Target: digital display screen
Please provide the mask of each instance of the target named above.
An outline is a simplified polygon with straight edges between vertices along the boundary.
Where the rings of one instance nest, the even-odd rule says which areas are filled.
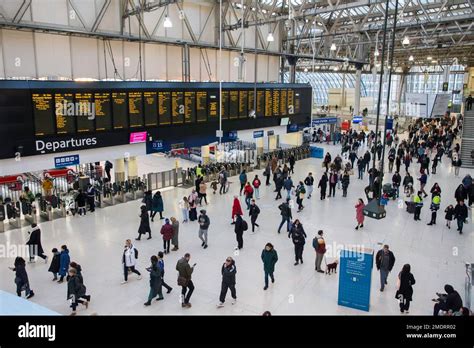
[[[239,94],[239,118],[247,118],[248,116],[248,108],[247,110],[248,104],[248,91],[240,91]]]
[[[257,90],[257,111],[256,116],[259,117],[264,117],[265,115],[266,106],[265,99],[265,91],[261,90]],[[271,112],[271,103],[269,107],[270,109]]]
[[[93,101],[92,93],[84,93],[75,93],[75,103],[76,109],[74,115],[76,119],[77,125],[77,132],[80,133],[91,132],[95,131],[95,107]]]
[[[182,124],[184,121],[184,99],[183,92],[179,91],[180,92],[176,91],[171,93],[171,101],[172,119],[172,123],[175,124]]]
[[[256,106],[254,104],[254,97],[255,95],[253,90],[248,92],[248,107],[249,115],[251,111],[255,111]]]
[[[144,125],[143,113],[142,94],[141,92],[128,92],[129,102],[129,116],[130,128],[134,128],[143,127]]]
[[[238,118],[239,114],[239,91],[233,91],[233,90],[229,92],[229,117],[230,119],[234,119]]]
[[[273,106],[273,116],[279,116],[280,114],[280,90],[278,89],[274,89],[273,92],[273,102],[272,100]],[[267,114],[266,116],[268,116]]]
[[[157,92],[145,92],[143,93],[144,101],[144,108],[145,126],[157,126],[158,124],[157,101]]]
[[[49,93],[33,94],[32,93],[33,111],[34,115],[35,133],[36,136],[52,135],[55,134],[55,128],[53,118],[54,113],[53,106],[53,95]]]
[[[120,92],[116,93],[112,93],[113,117],[113,129],[124,129],[128,128],[128,115],[127,98],[127,94],[124,92]]]
[[[280,116],[284,116],[287,115],[287,90],[285,89],[281,89],[280,96]]]
[[[164,92],[158,92],[158,104],[159,120],[159,124],[162,125],[167,125],[171,124],[171,109],[170,105],[171,97],[171,93],[166,91]]]
[[[288,114],[290,115],[294,114],[294,91],[291,89],[289,89],[287,94],[288,96]]]
[[[273,106],[272,100],[273,96],[272,95],[272,90],[270,89],[266,89],[265,92],[265,117],[269,117],[272,116],[272,104]]]
[[[110,93],[95,93],[94,96],[95,107],[95,111],[96,131],[110,131],[112,128],[112,113],[111,108]]]
[[[197,122],[206,122],[207,120],[207,92],[203,91],[200,91],[196,92],[196,108]]]
[[[222,115],[222,119],[227,119],[229,115],[229,91],[222,91],[221,111]]]
[[[74,134],[76,131],[75,109],[74,97],[72,93],[55,93],[55,108],[56,130],[56,134]]]
[[[299,115],[301,106],[300,103],[300,94],[299,92],[295,92],[294,103],[294,113]]]
[[[218,111],[218,100],[219,100],[217,92],[209,92],[208,101],[209,118],[210,120],[214,120],[218,119],[219,116]]]
[[[185,92],[185,123],[191,123],[195,122],[196,116],[196,93],[194,92]]]

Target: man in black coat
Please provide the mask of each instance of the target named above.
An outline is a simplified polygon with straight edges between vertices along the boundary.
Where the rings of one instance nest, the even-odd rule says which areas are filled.
[[[256,222],[257,219],[259,214],[260,214],[260,210],[256,203],[255,199],[252,199],[251,202],[249,213],[250,219],[251,217],[252,233],[256,232],[255,231],[255,226],[260,227]]]
[[[319,182],[318,187],[319,189],[320,187],[320,199],[323,200],[326,198],[326,194],[328,178],[326,172],[324,172]]]
[[[280,233],[280,231],[285,222],[287,223],[287,232],[289,232],[290,228],[290,220],[292,219],[292,215],[290,205],[289,206],[290,199],[287,199],[286,202],[282,203],[278,208],[280,209],[280,214],[282,218],[282,220],[280,224],[278,229],[278,233]]]
[[[380,276],[381,286],[380,291],[383,291],[385,286],[387,282],[388,273],[389,274],[393,268],[395,262],[395,258],[393,252],[389,250],[389,245],[384,245],[382,249],[377,252],[376,257],[376,267],[380,272]]]
[[[446,312],[452,311],[452,313],[460,311],[463,306],[462,298],[456,290],[450,285],[446,284],[444,288],[447,294],[440,295],[440,299],[434,301],[438,302],[434,306],[434,311],[433,315],[438,317],[440,309]]]
[[[459,231],[459,234],[462,234],[463,225],[466,220],[468,216],[468,211],[467,207],[464,203],[464,201],[460,200],[462,201],[459,201],[454,210],[454,214],[457,221],[458,228],[457,231]]]
[[[234,227],[234,231],[236,235],[236,239],[238,244],[236,248],[236,250],[239,249],[239,250],[243,248],[243,239],[244,225],[244,221],[242,218],[242,216],[237,214],[236,217],[236,221]]]
[[[221,269],[222,279],[222,284],[221,288],[220,299],[219,297],[220,302],[216,307],[220,308],[224,306],[225,299],[228,289],[230,289],[232,298],[232,304],[235,304],[237,299],[235,286],[236,282],[236,274],[237,270],[236,269],[235,262],[231,257],[227,257],[227,258]]]
[[[27,243],[26,243],[29,247],[29,262],[35,262],[35,256],[37,255],[45,260],[45,263],[47,263],[48,258],[44,253],[44,251],[41,242],[41,231],[39,227],[38,227],[36,223],[31,224],[32,231],[30,233],[29,231],[30,237]]]

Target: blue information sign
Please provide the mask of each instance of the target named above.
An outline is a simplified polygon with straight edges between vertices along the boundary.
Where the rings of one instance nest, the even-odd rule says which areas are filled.
[[[287,127],[287,133],[296,132],[298,131],[298,124],[289,124]]]
[[[392,118],[388,118],[386,121],[386,129],[388,130],[392,130],[393,128],[393,120]]]
[[[163,150],[164,146],[163,145],[163,141],[161,140],[153,140],[151,144],[152,145],[152,149],[155,151],[159,151]]]
[[[259,138],[264,137],[264,130],[257,130],[259,131],[254,131],[253,134],[253,138]]]
[[[54,158],[55,168],[62,168],[68,166],[74,165],[78,165],[79,163],[79,155],[69,155],[65,156],[57,157]]]
[[[238,138],[237,133],[238,135],[237,131],[229,131],[228,136],[229,140],[237,140],[237,136]]]
[[[321,118],[313,119],[312,122],[312,126],[314,126],[324,124],[336,124],[337,122],[337,117],[333,117],[329,118]]]
[[[344,306],[365,311],[369,311],[370,301],[371,277],[373,265],[373,252],[371,249],[357,250],[348,250],[346,249],[341,251],[340,258],[339,288],[338,295],[338,304]]]
[[[361,123],[363,118],[362,116],[353,116],[352,123],[355,124]]]

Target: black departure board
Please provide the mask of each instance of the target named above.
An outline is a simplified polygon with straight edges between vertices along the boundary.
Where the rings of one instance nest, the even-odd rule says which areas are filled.
[[[162,125],[167,125],[171,124],[171,108],[170,104],[171,98],[171,92],[165,91],[162,91],[158,92],[158,106],[159,124]]]
[[[144,123],[143,115],[143,111],[142,92],[129,92],[128,94],[129,116],[130,128],[134,128],[143,127]]]
[[[185,108],[185,123],[191,123],[195,122],[196,116],[196,93],[194,92],[185,92],[184,95],[185,100],[184,104]]]
[[[249,115],[251,111],[255,111],[256,106],[254,104],[254,95],[255,95],[253,90],[252,90],[248,92],[248,107]]]
[[[285,89],[281,89],[280,94],[280,116],[286,116],[287,114],[287,90]]]
[[[112,128],[112,115],[111,106],[110,93],[95,93],[94,95],[95,111],[96,131],[110,131]]]
[[[112,93],[113,117],[113,129],[124,129],[128,128],[128,116],[127,95],[125,92],[119,92],[115,93]]]
[[[227,119],[229,115],[229,91],[222,91],[221,111],[222,115],[222,119]]]
[[[262,90],[257,90],[257,109],[256,116],[259,117],[264,117],[265,115],[266,108],[266,104],[265,100],[266,92]],[[271,113],[271,102],[270,104],[269,109]],[[270,103],[271,101],[271,99],[270,97]],[[270,94],[271,96],[271,91]]]
[[[273,96],[272,95],[272,90],[270,89],[266,89],[265,92],[265,117],[269,117],[273,115],[272,111],[272,104],[273,106],[272,100]]]
[[[207,120],[207,92],[203,91],[197,91],[196,94],[196,108],[197,122],[206,122]]]
[[[55,106],[53,102],[53,95],[50,93],[34,93],[32,95],[33,109],[35,129],[35,135],[38,136],[51,135],[55,134],[55,127],[53,118]]]
[[[290,115],[294,114],[294,91],[291,89],[289,89],[287,93],[288,97],[288,114]]]
[[[93,103],[93,97],[92,93],[84,92],[86,93],[76,93],[75,96],[76,109],[75,116],[77,124],[77,133],[91,132],[95,131],[95,107]]]
[[[301,106],[300,103],[300,93],[299,91],[295,91],[294,104],[294,113],[299,115]]]
[[[279,116],[280,114],[280,89],[274,89],[273,92],[273,100],[272,102],[273,106],[272,111],[273,109],[273,116]]]
[[[145,126],[156,126],[158,125],[157,100],[157,92],[143,92],[144,104],[144,110]]]
[[[210,91],[208,95],[208,115],[210,120],[216,120],[219,118],[218,109],[218,103],[219,99],[218,92],[214,92]]]
[[[72,93],[57,93],[54,95],[55,103],[55,109],[56,131],[57,134],[74,134],[76,131],[75,105],[74,101],[74,97]]]
[[[183,92],[179,91],[176,91],[171,93],[171,101],[172,119],[172,123],[175,124],[182,124],[184,121],[184,101]]]
[[[247,110],[248,104],[248,91],[240,91],[239,94],[239,118],[244,118],[248,117],[248,108]]]
[[[239,91],[237,91],[231,90],[233,91],[229,91],[229,117],[230,119],[234,119],[238,118],[239,114]]]

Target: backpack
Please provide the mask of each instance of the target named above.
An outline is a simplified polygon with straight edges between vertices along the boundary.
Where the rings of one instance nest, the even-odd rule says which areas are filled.
[[[242,220],[242,226],[244,231],[247,231],[248,229],[248,225],[246,221],[244,220]]]

